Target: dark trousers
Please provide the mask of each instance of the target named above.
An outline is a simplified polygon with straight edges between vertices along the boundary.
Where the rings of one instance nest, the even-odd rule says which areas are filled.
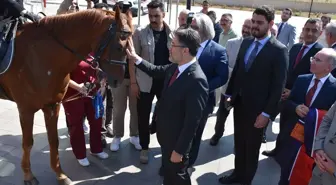
[[[102,127],[102,133],[106,133],[107,132],[106,128],[110,126],[112,123],[112,118],[113,102],[112,89],[110,87],[106,86],[106,88],[104,96],[103,95],[104,101],[106,98],[105,111],[106,111],[104,115]]]
[[[247,184],[251,183],[255,175],[258,166],[259,152],[261,144],[263,133],[263,128],[259,129],[254,127],[255,120],[258,115],[250,110],[241,102],[241,97],[236,97],[234,104],[234,129],[235,163],[235,168],[234,172],[242,182]]]
[[[189,161],[188,156],[183,156],[182,162],[178,163],[172,163],[170,160],[172,150],[167,150],[163,147],[161,147],[162,155],[162,160],[163,174],[164,178],[163,181],[163,185],[191,185],[191,182],[189,174],[187,171],[187,169]]]
[[[155,84],[154,83],[152,89],[150,93],[142,92],[141,91],[137,102],[138,120],[138,124],[139,136],[140,144],[143,150],[148,150],[149,146],[150,138],[149,127],[150,115],[152,108],[152,103],[155,95],[158,100],[159,100],[161,95],[162,89],[163,88],[158,87],[154,87],[157,85]]]
[[[219,138],[223,136],[225,128],[225,123],[229,114],[230,114],[230,109],[225,108],[225,96],[223,95],[221,95],[221,97],[218,110],[217,111],[217,115],[215,129],[215,136]]]
[[[197,130],[194,138],[192,144],[190,154],[189,167],[192,167],[196,161],[196,160],[198,156],[200,146],[203,133],[204,129],[206,125],[209,114],[211,113],[213,109],[213,105],[212,105],[208,103],[204,110],[203,109],[203,114],[201,119],[199,123],[199,126]]]
[[[280,114],[279,129],[279,133],[276,140],[276,145],[275,147],[276,153],[279,149],[280,151],[280,148],[283,144],[283,142],[285,138],[286,134],[284,133],[285,127],[286,127],[284,122],[285,122],[287,118],[286,115],[287,115],[286,110],[283,110],[284,106],[286,102],[287,101],[281,101],[279,105],[278,111]]]

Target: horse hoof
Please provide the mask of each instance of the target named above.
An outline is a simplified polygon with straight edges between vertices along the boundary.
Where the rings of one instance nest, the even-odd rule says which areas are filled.
[[[58,184],[61,185],[73,185],[72,181],[68,178],[64,178],[66,179],[58,180]]]
[[[39,185],[39,181],[34,177],[32,179],[28,181],[29,180],[25,180],[24,182],[24,185]]]

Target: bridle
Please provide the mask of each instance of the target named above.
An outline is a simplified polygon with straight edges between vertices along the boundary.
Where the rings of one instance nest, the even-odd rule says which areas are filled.
[[[127,38],[133,33],[125,30],[117,31],[117,27],[116,22],[114,19],[113,21],[106,32],[105,33],[100,42],[93,56],[89,54],[85,57],[79,53],[68,46],[54,35],[51,31],[48,31],[49,35],[59,44],[69,51],[74,55],[80,60],[85,62],[91,66],[95,71],[96,69],[96,79],[97,79],[95,83],[101,83],[103,79],[105,78],[101,76],[107,76],[105,72],[101,69],[99,65],[101,60],[103,60],[101,58],[105,50],[111,41],[115,38],[117,33],[119,33],[122,39],[122,37]],[[110,56],[105,62],[112,65],[123,65],[123,66],[127,65],[127,62],[125,61],[114,60],[110,59],[111,53],[112,52],[109,52]],[[78,93],[66,99],[61,101],[60,103],[62,103],[75,100],[84,96],[79,95],[82,93]],[[96,88],[94,84],[90,83],[85,85],[88,87],[89,92],[94,88]],[[93,98],[91,97],[86,95],[86,97],[88,97]],[[88,58],[92,59],[90,60],[86,59]],[[113,48],[112,46],[111,49]]]
[[[94,56],[88,54],[87,57],[85,57],[66,45],[66,44],[58,39],[54,34],[50,34],[56,42],[62,46],[69,51],[79,59],[85,62],[95,69],[100,69],[99,64],[101,60],[102,55],[107,47],[111,41],[115,37],[117,33],[121,34],[122,37],[127,37],[131,35],[132,33],[128,31],[124,30],[118,31],[116,29],[116,24],[115,20],[114,20],[109,27],[105,34],[105,38],[103,36],[97,49],[94,53]],[[105,61],[110,64],[119,65],[127,65],[127,61],[122,61],[109,59]],[[91,58],[91,61],[87,60],[87,58]]]

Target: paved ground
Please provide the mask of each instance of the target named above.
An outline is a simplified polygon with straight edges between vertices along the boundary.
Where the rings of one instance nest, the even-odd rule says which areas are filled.
[[[62,111],[58,124],[60,145],[59,149],[61,162],[64,170],[72,179],[77,185],[91,185],[124,184],[131,185],[135,184],[144,185],[161,185],[161,178],[156,174],[160,165],[160,151],[155,134],[151,138],[151,159],[149,165],[141,165],[139,162],[139,153],[130,145],[127,137],[124,138],[120,152],[113,153],[106,150],[110,155],[110,159],[102,161],[90,156],[91,166],[86,168],[80,167],[73,155],[69,142],[69,138],[66,135],[67,131],[64,117]],[[218,184],[217,180],[219,176],[230,172],[234,166],[233,143],[233,123],[231,114],[227,122],[225,134],[217,147],[213,147],[209,146],[209,140],[212,135],[215,122],[215,117],[210,118],[205,129],[199,157],[197,162],[196,169],[192,176],[193,184],[206,185],[213,185]],[[22,172],[20,166],[20,162],[22,153],[21,148],[21,129],[19,123],[19,119],[15,104],[7,101],[0,100],[0,185],[18,185],[22,184]],[[35,117],[34,136],[34,146],[32,150],[31,162],[33,171],[40,181],[42,185],[56,185],[54,173],[49,166],[49,150],[42,112],[38,112]],[[273,160],[260,156],[260,161],[258,171],[253,183],[253,185],[276,185],[279,178],[279,167]],[[234,19],[234,29],[240,33],[240,26],[244,19],[250,17],[252,12],[247,12],[231,10],[222,10],[216,9],[217,14],[219,15],[225,12],[232,12]],[[276,121],[268,130],[268,143],[262,145],[261,151],[274,148],[275,133],[278,133],[278,124]],[[60,2],[55,1],[55,3],[50,2],[47,6],[47,15],[55,14]],[[300,30],[305,19],[296,17],[291,20],[298,25],[298,30]],[[141,16],[141,24],[148,24],[147,16]],[[129,113],[127,112],[125,120],[127,124],[129,120]],[[200,11],[200,7],[193,7],[193,10]],[[173,21],[175,17],[175,7],[173,7]],[[39,11],[39,7],[36,6],[34,11]],[[80,0],[80,4],[84,5],[84,1]],[[126,125],[126,135],[128,135],[128,129]],[[138,18],[134,18],[136,23]]]

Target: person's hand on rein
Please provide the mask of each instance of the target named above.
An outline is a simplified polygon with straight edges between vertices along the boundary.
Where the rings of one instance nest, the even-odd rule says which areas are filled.
[[[126,50],[129,61],[130,60],[134,62],[141,60],[143,59],[139,56],[137,54],[135,50],[132,38],[131,37],[128,41],[128,46]]]
[[[79,84],[77,91],[84,95],[85,96],[89,95],[88,94],[88,89],[85,85],[85,83],[80,83],[82,84]]]

